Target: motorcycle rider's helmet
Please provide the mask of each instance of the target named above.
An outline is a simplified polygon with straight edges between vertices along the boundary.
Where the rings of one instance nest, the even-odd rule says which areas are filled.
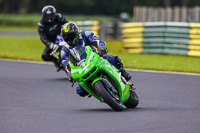
[[[71,22],[67,22],[69,23],[64,24],[61,29],[61,34],[66,43],[70,45],[75,45],[77,43],[78,39],[79,29],[78,27],[75,23]]]
[[[46,5],[48,6],[43,7],[42,12],[43,19],[46,23],[50,23],[54,21],[56,13],[56,11],[55,7],[51,5]]]

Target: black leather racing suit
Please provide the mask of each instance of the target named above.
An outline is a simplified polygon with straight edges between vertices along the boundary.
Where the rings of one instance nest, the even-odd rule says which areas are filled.
[[[54,21],[50,23],[46,23],[43,19],[42,17],[39,23],[38,21],[38,31],[40,38],[43,43],[44,45],[45,43],[45,48],[42,53],[42,59],[45,61],[54,61],[52,62],[57,63],[57,59],[53,56],[50,56],[50,53],[53,51],[49,48],[51,43],[55,43],[56,37],[60,34],[62,25],[68,22],[60,13],[57,13],[55,17],[55,20]]]

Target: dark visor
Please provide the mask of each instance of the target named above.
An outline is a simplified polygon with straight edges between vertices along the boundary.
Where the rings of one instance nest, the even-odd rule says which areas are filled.
[[[69,34],[64,36],[64,40],[66,41],[70,41],[74,40],[75,36],[76,38],[76,33],[74,31],[73,33],[69,33]]]

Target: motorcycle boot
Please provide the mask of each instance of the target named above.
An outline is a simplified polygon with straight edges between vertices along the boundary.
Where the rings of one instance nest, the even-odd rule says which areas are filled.
[[[121,61],[121,59],[117,56],[115,60],[116,64],[116,65],[118,69],[121,73],[122,76],[128,81],[133,77],[124,69],[123,64]]]
[[[56,61],[53,61],[54,66],[56,67],[58,73],[61,69],[65,69],[64,68],[58,60],[54,60]]]
[[[119,71],[120,71],[122,76],[128,81],[133,77],[123,68],[120,68]]]
[[[76,92],[79,96],[84,97],[90,94],[86,91],[78,84],[76,88]]]

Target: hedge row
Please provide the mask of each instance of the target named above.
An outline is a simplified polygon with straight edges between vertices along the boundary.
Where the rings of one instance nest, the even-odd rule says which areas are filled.
[[[41,14],[22,15],[16,15],[18,14],[13,15],[7,14],[0,14],[0,25],[17,26],[33,26],[37,25],[37,24],[41,17]],[[103,16],[86,16],[70,15],[64,15],[68,21],[80,21],[87,20],[104,21],[112,21],[112,18],[111,17]]]

